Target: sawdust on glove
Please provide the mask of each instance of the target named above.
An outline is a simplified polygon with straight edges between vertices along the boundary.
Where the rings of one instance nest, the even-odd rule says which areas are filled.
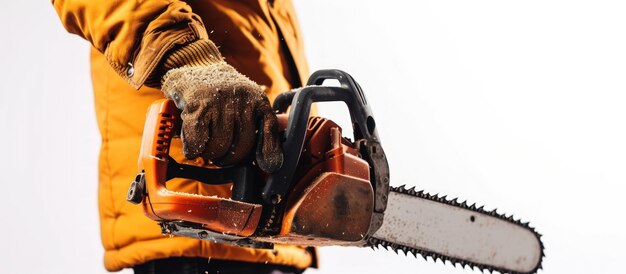
[[[170,70],[163,76],[162,89],[166,97],[174,100],[178,108],[182,109],[182,132],[183,150],[187,158],[193,159],[199,156],[217,165],[224,166],[236,164],[246,160],[255,148],[256,162],[261,169],[267,172],[272,172],[278,169],[282,164],[282,150],[280,141],[278,136],[277,119],[261,87],[254,82],[238,72],[234,68],[223,61],[213,63],[200,66],[186,66]]]

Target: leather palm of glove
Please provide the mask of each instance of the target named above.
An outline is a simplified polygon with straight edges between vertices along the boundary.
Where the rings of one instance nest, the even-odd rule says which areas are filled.
[[[238,72],[231,66],[224,62],[214,45],[209,40],[200,40],[173,52],[164,63],[164,68],[168,69],[162,80],[162,90],[167,98],[173,99],[177,107],[181,109],[183,150],[186,157],[190,159],[200,157],[219,166],[226,166],[242,163],[254,151],[257,165],[265,172],[273,172],[282,165],[282,149],[278,134],[278,126],[277,119],[262,88],[254,82]]]

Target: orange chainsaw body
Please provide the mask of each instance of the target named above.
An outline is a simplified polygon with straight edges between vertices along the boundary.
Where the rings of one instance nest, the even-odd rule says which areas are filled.
[[[357,152],[346,139],[341,136],[341,128],[332,121],[318,117],[314,117],[309,120],[304,148],[296,175],[299,179],[287,197],[279,234],[268,236],[268,241],[312,245],[326,244],[334,245],[362,240],[369,229],[373,206],[373,191],[370,181],[369,164],[359,157]],[[197,224],[210,231],[248,237],[253,235],[260,221],[262,205],[213,196],[176,192],[167,189],[167,176],[169,147],[180,124],[179,111],[171,100],[163,99],[153,103],[149,109],[144,130],[139,163],[139,169],[144,171],[146,191],[142,204],[146,216],[158,222],[164,221],[181,220]],[[279,115],[281,127],[286,126],[286,115]]]
[[[171,99],[156,100],[148,109],[138,165],[140,171],[129,189],[127,201],[142,205],[145,215],[159,223],[164,233],[254,248],[271,248],[274,243],[314,246],[337,245],[365,245],[367,239],[381,226],[388,192],[388,166],[377,136],[371,111],[359,87],[348,74],[338,71],[320,71],[312,75],[309,85],[320,85],[324,79],[334,78],[342,82],[342,87],[309,86],[298,91],[287,92],[278,97],[274,103],[283,140],[284,160],[279,170],[271,174],[262,173],[252,162],[235,167],[200,166],[177,163],[169,154],[171,142],[179,135],[181,125],[180,112]],[[355,133],[354,142],[343,137],[341,127],[332,121],[321,117],[309,117],[311,104],[318,101],[344,101],[349,108]],[[167,184],[173,178],[187,178],[209,184],[233,184],[231,197],[206,196],[194,193],[185,193],[169,190]]]

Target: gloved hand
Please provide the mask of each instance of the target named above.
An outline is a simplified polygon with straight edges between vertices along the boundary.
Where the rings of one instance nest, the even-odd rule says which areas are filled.
[[[263,171],[272,172],[278,169],[282,164],[282,147],[278,136],[277,119],[262,88],[254,82],[238,72],[234,68],[223,61],[216,50],[210,54],[211,60],[168,70],[163,77],[162,90],[167,98],[172,99],[181,110],[183,151],[187,158],[193,159],[199,156],[219,166],[224,166],[236,164],[247,158],[256,146],[256,162]]]

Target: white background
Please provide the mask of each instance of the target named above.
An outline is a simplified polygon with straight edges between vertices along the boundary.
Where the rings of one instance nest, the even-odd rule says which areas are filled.
[[[351,73],[362,86],[373,106],[379,131],[390,162],[393,185],[409,184],[433,193],[442,193],[481,203],[531,222],[542,234],[546,248],[545,273],[616,273],[622,271],[626,244],[623,200],[626,181],[626,15],[623,1],[312,1],[296,1],[312,70],[337,67]],[[96,200],[97,156],[99,145],[88,68],[88,43],[66,33],[48,1],[2,1],[0,13],[0,115],[2,122],[0,133],[0,180],[1,184],[0,273],[103,273]],[[324,248],[321,252],[322,269],[311,273],[468,273],[473,272],[384,251],[350,248]],[[346,112],[336,105],[322,106],[322,113],[347,125]]]

